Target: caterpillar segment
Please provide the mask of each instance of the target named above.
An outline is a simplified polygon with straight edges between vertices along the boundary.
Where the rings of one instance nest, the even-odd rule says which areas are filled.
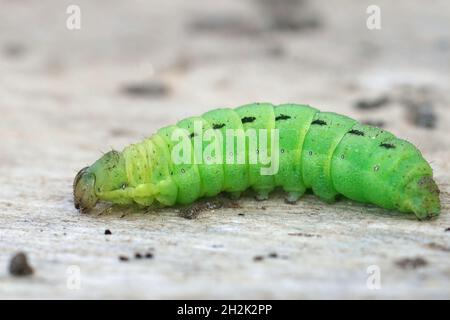
[[[439,190],[433,179],[432,169],[415,146],[382,129],[362,124],[351,118],[330,112],[322,112],[307,105],[291,104],[273,105],[269,103],[255,103],[242,106],[235,109],[223,108],[209,111],[200,116],[183,119],[176,124],[159,129],[155,134],[139,143],[128,146],[122,152],[112,151],[105,154],[91,166],[83,168],[76,176],[73,184],[75,207],[84,213],[91,210],[99,200],[122,205],[137,204],[143,206],[157,205],[170,206],[177,204],[189,204],[202,197],[210,197],[225,191],[236,199],[248,188],[255,190],[257,200],[265,200],[276,187],[281,187],[286,193],[286,201],[293,204],[309,189],[323,201],[333,203],[339,194],[358,202],[369,203],[388,209],[414,213],[420,220],[438,215],[440,211]],[[272,174],[261,174],[266,164],[251,161],[252,157],[257,157],[264,140],[268,156],[277,156],[278,170]],[[181,163],[173,160],[180,141],[184,141],[191,153],[184,155],[189,161]],[[241,134],[226,137],[230,128]],[[238,146],[244,141],[244,152],[239,153]],[[227,148],[227,141],[233,141],[234,148]],[[256,132],[255,136],[250,136],[249,131]]]

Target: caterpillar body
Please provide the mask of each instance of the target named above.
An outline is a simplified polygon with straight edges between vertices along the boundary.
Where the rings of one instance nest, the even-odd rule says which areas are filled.
[[[433,179],[432,169],[416,147],[407,141],[396,138],[393,134],[379,128],[361,124],[351,118],[331,112],[322,112],[308,105],[290,104],[274,105],[267,103],[253,103],[235,108],[220,108],[205,113],[199,117],[186,118],[173,125],[159,129],[155,134],[139,143],[128,146],[122,152],[112,151],[105,154],[91,166],[82,169],[74,179],[74,206],[84,213],[93,208],[99,200],[125,205],[136,203],[142,206],[188,204],[201,197],[214,196],[221,192],[230,192],[235,199],[246,189],[253,188],[258,199],[267,199],[270,192],[278,186],[287,192],[287,202],[294,203],[310,188],[322,200],[332,203],[339,194],[356,201],[374,204],[384,208],[413,213],[420,219],[436,216],[440,211],[439,190]],[[262,174],[263,164],[250,162],[253,150],[249,144],[244,144],[243,161],[236,163],[224,161],[230,155],[238,155],[236,144],[229,149],[224,139],[230,129],[246,131],[250,129],[263,132],[256,136],[256,146],[267,137],[268,155],[277,155],[278,170],[272,174]],[[173,154],[180,140],[173,139],[174,134],[181,130],[181,138],[192,152],[188,157],[191,161],[180,163],[174,161]],[[199,154],[195,147],[200,150],[200,155],[211,149],[209,155],[223,162],[197,162],[195,156]],[[208,139],[199,139],[196,127],[211,134]],[[239,140],[237,136],[232,138],[233,143]],[[249,140],[251,136],[244,135],[244,139]],[[211,145],[219,146],[215,150]]]

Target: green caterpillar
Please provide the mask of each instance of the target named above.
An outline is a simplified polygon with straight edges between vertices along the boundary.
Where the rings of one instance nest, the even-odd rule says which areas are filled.
[[[287,192],[286,201],[294,204],[309,188],[322,200],[332,203],[339,194],[356,201],[374,204],[384,208],[414,213],[420,220],[438,215],[440,211],[439,190],[432,177],[432,169],[415,146],[382,129],[361,124],[349,117],[329,112],[323,112],[306,105],[290,104],[274,105],[267,103],[255,103],[242,106],[235,109],[223,108],[207,112],[200,117],[192,117],[179,121],[176,125],[164,127],[142,142],[128,146],[122,152],[112,151],[105,154],[91,166],[82,169],[76,176],[74,182],[74,205],[83,212],[89,211],[101,200],[123,205],[138,204],[144,206],[156,205],[167,206],[192,203],[200,197],[213,196],[224,191],[236,198],[249,187],[255,190],[258,199],[267,199],[270,192],[278,186]],[[245,133],[251,129],[259,133],[256,137],[256,149],[251,146],[251,135],[243,135],[245,144],[240,162],[229,162],[228,158],[238,156],[239,151],[236,145],[230,149],[224,138],[230,128]],[[264,174],[263,170],[268,167],[260,161],[251,162],[252,157],[260,155],[267,150],[267,155],[273,157],[277,170],[272,174]],[[189,147],[183,156],[190,161],[180,163],[174,160],[174,152],[182,142]],[[210,137],[199,137],[198,128],[208,133]],[[230,140],[238,145],[241,137],[237,135]],[[267,138],[266,148],[262,148],[260,143]],[[197,161],[210,150],[204,161]],[[211,157],[222,161],[208,161]]]

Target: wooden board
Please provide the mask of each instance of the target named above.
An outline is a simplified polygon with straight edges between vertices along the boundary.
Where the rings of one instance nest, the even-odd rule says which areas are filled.
[[[398,2],[379,1],[382,12],[382,30],[369,31],[365,24],[367,3],[359,1],[331,4],[325,1],[301,2],[298,8],[277,12],[284,15],[295,9],[309,13],[285,17],[281,20],[300,19],[289,31],[275,22],[274,8],[249,1],[194,1],[110,1],[107,6],[91,1],[77,1],[82,11],[82,29],[73,31],[66,29],[66,8],[71,2],[54,0],[29,3],[0,1],[0,55],[0,298],[89,298],[264,298],[445,298],[450,298],[450,245],[449,182],[450,137],[448,133],[450,93],[450,9],[448,1],[438,1],[432,6],[424,6],[421,1]],[[419,146],[432,165],[441,191],[442,215],[434,221],[418,222],[413,217],[343,200],[328,206],[310,194],[296,205],[285,204],[280,193],[265,202],[257,202],[248,195],[238,202],[238,206],[203,211],[196,219],[185,219],[173,208],[158,213],[114,210],[83,215],[74,210],[72,198],[72,181],[78,170],[94,161],[106,150],[119,149],[152,133],[160,127],[218,106],[234,106],[255,101],[308,103],[321,109],[347,114],[359,120],[382,121],[387,129]],[[14,277],[7,272],[10,259],[18,250],[26,253],[35,272],[31,277]],[[417,103],[424,114],[418,116],[430,120],[426,112],[431,110],[436,119],[432,129],[414,125]],[[355,108],[356,101],[377,99],[384,96],[389,98],[385,105],[369,109]],[[368,269],[380,271],[381,289],[372,289],[368,284]]]

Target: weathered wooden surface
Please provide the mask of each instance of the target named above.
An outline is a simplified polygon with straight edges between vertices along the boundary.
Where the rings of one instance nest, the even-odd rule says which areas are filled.
[[[66,27],[68,1],[3,1],[0,7],[0,298],[450,298],[450,251],[449,184],[450,138],[448,134],[450,91],[450,3],[443,0],[426,7],[422,1],[379,1],[382,12],[382,30],[370,31],[365,28],[367,1],[333,3],[315,0],[313,5],[301,4],[301,14],[296,14],[290,31],[269,23],[269,8],[255,2],[233,1],[161,1],[75,1],[82,9],[82,30],[69,31]],[[197,219],[185,220],[173,208],[156,213],[115,210],[81,216],[74,208],[72,200],[72,180],[77,171],[113,147],[119,149],[146,136],[161,126],[218,106],[234,106],[252,101],[305,102],[326,110],[344,113],[361,120],[384,121],[387,129],[417,144],[431,162],[441,191],[442,215],[434,221],[418,222],[413,217],[343,200],[330,207],[309,194],[295,206],[285,204],[279,194],[265,202],[256,202],[249,196],[239,201],[240,208],[225,208],[202,212]],[[437,118],[435,129],[419,128],[408,121],[414,113],[400,101],[417,94],[426,95]],[[21,278],[11,276],[7,270],[10,257],[17,251],[26,252],[35,271],[34,276]],[[373,110],[354,109],[354,101],[388,94],[391,103]],[[381,290],[370,290],[367,286],[367,267],[378,265],[381,273]],[[67,285],[69,266],[77,266],[81,273],[81,285],[78,291]],[[134,259],[135,252],[143,254],[154,253],[153,259]],[[128,256],[130,261],[120,261],[118,256]],[[420,257],[415,264],[406,261]]]

